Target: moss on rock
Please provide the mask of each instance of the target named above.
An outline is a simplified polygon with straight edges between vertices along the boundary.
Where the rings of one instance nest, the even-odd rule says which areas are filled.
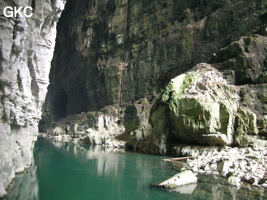
[[[211,138],[206,135],[210,134],[214,139],[214,135],[220,135],[224,134],[226,136],[220,137],[221,141],[216,143],[222,145],[229,144],[232,142],[234,121],[234,114],[238,107],[239,93],[237,89],[227,84],[227,82],[219,71],[207,64],[202,63],[198,65],[190,71],[171,80],[171,82],[167,86],[160,99],[161,104],[165,105],[165,109],[169,110],[171,129],[172,134],[182,141],[189,143],[210,144]],[[158,124],[158,118],[150,118],[155,120],[153,124]],[[157,127],[154,127],[153,131],[158,132]],[[151,115],[154,115],[155,110],[151,110]]]

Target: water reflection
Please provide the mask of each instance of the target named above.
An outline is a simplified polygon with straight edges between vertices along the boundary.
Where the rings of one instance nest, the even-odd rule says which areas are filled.
[[[87,153],[86,158],[90,160],[96,160],[97,164],[97,174],[100,176],[104,175],[107,176],[118,176],[118,171],[119,167],[118,167],[120,164],[120,168],[124,169],[125,165],[124,155],[120,154],[122,155],[117,154],[119,153],[118,150],[114,149],[106,149],[100,146],[91,146]]]
[[[167,191],[159,188],[150,187],[151,183],[164,180],[178,172],[173,170],[171,164],[166,162],[161,161],[161,157],[156,156],[125,152],[112,149],[108,149],[98,146],[93,147],[88,145],[77,145],[56,141],[39,139],[34,150],[34,154],[35,164],[34,161],[27,173],[18,176],[14,186],[6,200],[16,199],[21,200],[57,200],[62,199],[67,200],[80,199],[78,200],[99,199],[111,199],[144,200],[177,199],[192,200],[197,199],[214,200],[227,200],[266,199],[267,196],[263,188],[257,188],[253,187],[245,189],[240,189],[224,184],[224,179],[216,178],[209,176],[198,176],[198,183],[184,186],[176,189]]]
[[[255,187],[248,184],[246,188],[236,188],[238,187],[227,185],[225,179],[211,176],[200,175],[202,176],[198,176],[198,181],[199,179],[198,185],[194,192],[192,194],[194,199],[212,200],[216,199],[217,200],[240,200],[255,199],[260,200],[267,199],[267,195],[264,188]]]
[[[190,184],[182,186],[168,190],[171,192],[176,192],[182,194],[192,194],[197,187],[197,184],[196,183]]]
[[[124,150],[118,149],[106,148],[102,146],[98,145],[97,146],[79,145],[75,145],[68,143],[61,142],[56,140],[51,140],[51,141],[56,148],[61,149],[65,149],[65,151],[75,154],[73,155],[78,159],[84,159],[93,160],[97,165],[97,175],[100,176],[117,176],[118,174],[118,167],[120,164],[120,168],[124,168],[125,165],[124,154],[120,154],[120,152],[125,152]]]
[[[3,200],[15,200],[13,199],[20,200],[38,200],[39,198],[39,189],[38,185],[37,172],[36,174],[37,168],[35,164],[34,163],[34,159],[32,163],[32,164],[28,170],[23,174],[16,175],[15,182],[11,185],[8,197],[7,197]]]

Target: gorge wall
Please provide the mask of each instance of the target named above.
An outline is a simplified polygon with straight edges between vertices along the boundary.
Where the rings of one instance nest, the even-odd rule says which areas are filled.
[[[176,143],[247,146],[266,137],[266,97],[261,94],[266,94],[266,49],[266,19],[267,3],[262,0],[218,0],[156,1],[112,0],[98,1],[69,0],[59,22],[57,42],[50,77],[51,82],[43,111],[43,119],[40,124],[40,130],[61,137],[81,138],[92,143],[105,144],[107,140],[116,138],[127,141],[127,148],[139,151],[163,154],[171,151],[171,147]],[[203,73],[198,70],[186,72],[202,61],[211,63],[196,66],[206,66]],[[191,85],[194,74],[199,74],[199,84]],[[215,85],[222,85],[230,90],[216,91]],[[202,95],[200,104],[193,96],[200,97],[203,91],[211,96]],[[181,78],[176,78],[168,84],[169,80],[181,74]],[[182,93],[187,98],[180,102]],[[252,106],[253,100],[257,101],[257,106]],[[249,124],[244,127],[239,124]],[[263,36],[256,36],[252,34],[259,34]],[[249,94],[252,90],[256,94]],[[228,105],[234,106],[228,109]]]
[[[0,198],[6,194],[5,190],[13,179],[16,173],[22,172],[30,166],[32,158],[32,151],[34,143],[38,133],[38,124],[41,117],[41,109],[44,102],[49,82],[49,74],[55,43],[57,22],[65,5],[65,0],[57,0],[53,1],[47,0],[38,1],[32,0],[17,0],[9,1],[1,0],[0,3],[0,65],[0,157]],[[33,9],[33,14],[31,18],[21,17],[5,17],[2,12],[6,6],[31,6]]]
[[[241,36],[253,33],[264,23],[264,1],[260,0],[255,1],[243,0],[215,0],[207,1],[203,0],[171,1],[167,0],[161,1],[110,0],[100,1],[68,0],[65,10],[59,23],[57,42],[50,78],[51,82],[44,111],[44,119],[48,124],[55,119],[84,111],[95,111],[107,105],[117,105],[122,106],[127,102],[131,102],[144,97],[151,99],[164,88],[170,79],[188,70],[198,63],[206,61],[216,52]]]

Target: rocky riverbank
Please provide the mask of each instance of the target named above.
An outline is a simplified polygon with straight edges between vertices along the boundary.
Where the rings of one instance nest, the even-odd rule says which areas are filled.
[[[243,148],[231,147],[213,147],[191,146],[177,146],[173,148],[175,156],[191,156],[195,158],[188,159],[184,162],[180,162],[174,161],[172,165],[179,170],[190,169],[194,172],[200,174],[220,176],[226,178],[228,183],[235,186],[239,187],[248,183],[258,187],[267,187],[267,178],[266,174],[267,168],[266,164],[267,162],[267,149],[254,147],[255,148],[247,147]]]
[[[213,175],[213,176],[225,178],[225,183],[238,187],[248,187],[248,185],[267,188],[267,178],[266,174],[267,168],[267,149],[264,147],[213,147],[209,147],[189,145],[179,145],[173,147],[172,156],[181,157],[192,157],[181,161],[176,161],[175,158],[172,162],[174,169],[179,170],[177,171],[192,170],[195,174],[206,175]],[[126,148],[127,141],[122,141],[110,136],[105,138],[109,134],[102,134],[96,130],[86,136],[79,138],[74,138],[69,135],[59,135],[61,134],[53,135],[41,134],[41,136],[51,138],[59,141],[79,143],[83,143],[86,142],[92,144],[101,145],[109,148],[118,149]],[[93,136],[90,139],[89,135]]]
[[[125,127],[122,125],[120,115],[120,109],[119,110],[112,106],[103,108],[101,111],[84,113],[68,116],[68,117],[57,122],[58,123],[51,124],[52,128],[48,129],[47,134],[41,134],[42,136],[52,138],[56,140],[61,141],[79,143],[86,143],[94,145],[103,145],[107,147],[114,148],[124,148],[125,144],[125,141],[119,140],[116,138],[120,135],[125,131]]]

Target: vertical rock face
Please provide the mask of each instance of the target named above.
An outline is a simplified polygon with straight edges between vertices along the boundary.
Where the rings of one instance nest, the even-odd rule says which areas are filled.
[[[41,117],[41,107],[44,102],[49,80],[50,63],[52,59],[55,44],[56,30],[56,25],[65,4],[65,0],[57,0],[53,1],[45,0],[40,1],[30,0],[22,0],[7,1],[1,0],[0,3],[0,61],[0,197],[4,195],[5,189],[14,177],[16,172],[21,172],[31,164],[33,143],[38,132],[38,123]],[[4,17],[3,11],[6,6],[24,6],[30,6],[34,9],[32,17]]]
[[[240,36],[254,32],[263,23],[264,17],[264,0],[237,0],[233,1],[227,0],[212,0],[208,1],[190,0],[175,1],[171,0],[158,1],[148,0],[144,1],[126,0],[113,1],[109,0],[97,1],[69,0],[59,23],[58,36],[51,76],[51,83],[44,111],[49,115],[58,118],[90,110],[97,110],[107,105],[117,104],[122,105],[126,102],[130,102],[145,97],[149,99],[163,88],[171,78],[188,70],[198,63],[205,61],[221,48],[226,46]]]

